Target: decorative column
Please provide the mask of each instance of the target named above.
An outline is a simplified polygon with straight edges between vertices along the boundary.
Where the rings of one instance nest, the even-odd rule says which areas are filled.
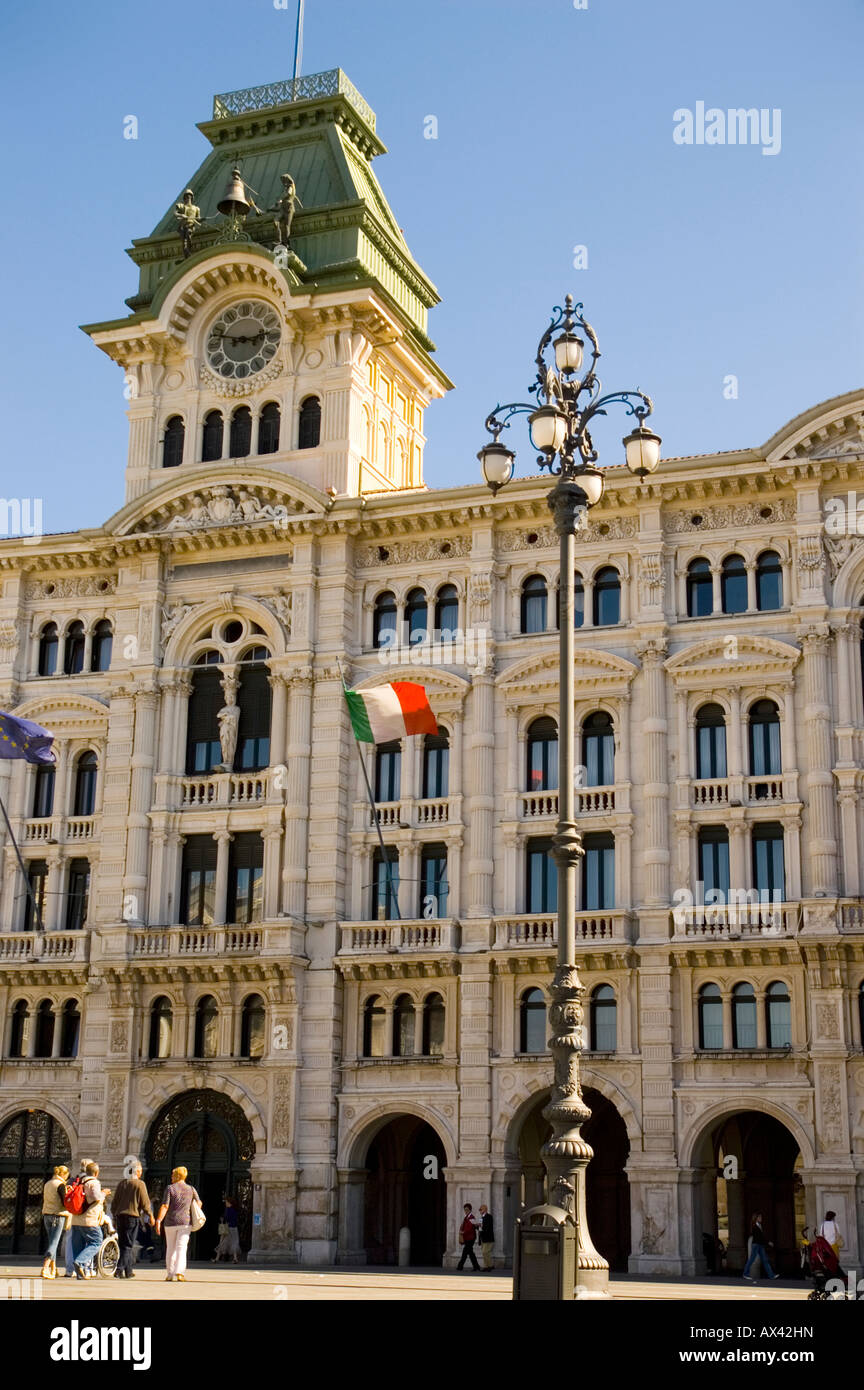
[[[645,679],[645,718],[642,725],[645,742],[646,779],[643,790],[645,814],[644,843],[645,884],[644,903],[649,907],[665,905],[669,899],[668,877],[670,856],[668,846],[668,777],[665,705],[665,674],[663,663],[666,652],[666,643],[663,639],[653,638],[639,644],[636,651],[642,660]]]
[[[467,811],[469,826],[470,845],[468,870],[470,884],[468,917],[489,917],[492,913],[494,864],[492,843],[494,800],[494,681],[490,659],[490,670],[475,676],[472,689],[471,734],[469,742],[471,763],[470,793]]]
[[[148,844],[150,825],[148,813],[151,809],[158,696],[155,689],[136,691],[134,698],[135,719],[131,765],[129,814],[127,824],[126,870],[123,879],[123,919],[141,924],[144,920],[148,878]]]
[[[715,564],[711,564],[712,588],[712,616],[722,614],[721,571],[721,567]]]
[[[747,827],[743,819],[734,819],[729,824],[729,840],[730,860],[729,864],[730,882],[730,889],[736,893],[749,887],[750,876],[746,853],[747,845]],[[743,814],[740,808],[736,808],[739,812],[739,816]]]
[[[843,882],[842,891],[846,897],[858,897],[861,892],[860,858],[857,832],[859,791],[853,786],[839,790],[838,801],[840,808],[843,850]]]
[[[281,826],[275,825],[261,832],[264,843],[263,866],[263,895],[262,914],[264,920],[271,920],[278,916],[279,910],[280,884],[280,852],[282,837]]]
[[[752,613],[756,612],[758,607],[757,598],[756,575],[756,568],[755,563],[752,559],[745,562],[747,585],[747,612]]]
[[[285,843],[283,865],[283,913],[301,920],[305,917],[309,796],[309,769],[311,742],[312,668],[305,667],[293,673],[290,680],[289,739],[287,750],[287,781],[285,797]]]
[[[828,674],[829,637],[827,626],[815,624],[799,632],[804,657],[805,695],[804,726],[807,732],[809,773],[808,778],[810,830],[809,836],[811,891],[815,897],[834,896],[837,892],[837,845],[835,835],[834,807],[835,793],[833,771],[832,723]]]
[[[45,930],[51,932],[61,930],[64,899],[62,888],[64,863],[58,850],[47,857],[48,868],[42,916]],[[35,919],[32,926],[35,930]]]
[[[227,920],[230,844],[234,837],[228,830],[222,830],[214,833],[213,837],[217,843],[217,860],[215,886],[214,926],[225,925]]]
[[[284,764],[287,732],[288,678],[284,672],[272,672],[267,679],[272,692],[270,740],[270,764],[272,769]],[[274,790],[271,786],[271,798]]]
[[[740,780],[744,774],[742,740],[741,701],[741,688],[733,685],[727,689],[730,704],[728,753],[727,760],[727,773],[730,783],[729,794],[731,800],[742,799]],[[731,784],[734,780],[737,784],[734,791]]]

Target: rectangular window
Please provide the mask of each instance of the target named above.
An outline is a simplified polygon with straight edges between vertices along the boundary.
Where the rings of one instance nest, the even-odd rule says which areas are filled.
[[[752,838],[753,882],[761,897],[771,901],[783,901],[785,896],[784,839],[782,825],[754,826]]]
[[[388,863],[383,859],[380,849],[374,852],[372,865],[371,920],[392,920],[398,918],[399,865],[397,849],[388,847]]]
[[[526,847],[526,913],[552,913],[557,911],[557,866],[549,854],[551,841],[545,838],[529,840]]]
[[[582,911],[607,910],[615,907],[615,861],[614,836],[610,833],[585,835],[583,840],[584,854],[582,860]]]
[[[46,818],[51,816],[53,811],[55,776],[55,767],[41,766],[36,768],[34,791],[34,798],[32,814],[34,818]]]
[[[376,752],[375,767],[375,802],[391,802],[398,801],[400,796],[401,768],[401,743],[379,745]]]
[[[271,693],[268,668],[263,663],[240,668],[240,690],[239,694],[240,714],[238,729],[238,744],[234,767],[239,771],[254,771],[269,765],[271,708]]]
[[[449,893],[447,877],[447,850],[442,844],[424,847],[421,858],[421,872],[420,899],[418,916],[424,918],[442,918],[447,916],[448,898]]]
[[[188,775],[207,774],[223,760],[219,739],[218,712],[226,704],[218,668],[196,669],[193,678],[193,692],[189,699],[187,733],[187,754],[186,769]]]
[[[263,861],[264,843],[260,833],[253,832],[236,834],[230,848],[227,917],[231,924],[248,924],[261,921],[263,917]]]
[[[28,876],[31,892],[26,894],[24,908],[23,930],[27,931],[36,929],[36,922],[31,895],[35,898],[39,913],[44,926],[45,898],[48,868],[45,861],[30,861],[28,868]]]
[[[724,829],[710,827],[699,831],[699,853],[700,875],[703,885],[705,900],[709,901],[709,894],[713,895],[709,902],[718,903],[728,901],[729,887],[729,855],[728,832]]]
[[[198,835],[188,837],[183,852],[180,922],[189,926],[208,926],[213,924],[215,910],[215,900],[217,845],[211,835]]]
[[[90,881],[90,866],[88,860],[71,860],[69,870],[65,930],[76,930],[82,928],[86,922],[88,906]]]

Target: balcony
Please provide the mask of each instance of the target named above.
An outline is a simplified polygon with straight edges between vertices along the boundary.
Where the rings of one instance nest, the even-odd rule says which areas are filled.
[[[706,779],[692,782],[692,789],[693,805],[701,807],[722,805],[729,804],[728,782],[724,779]]]
[[[50,965],[61,963],[85,963],[89,958],[90,933],[82,930],[66,932],[0,932],[0,964],[43,962]]]
[[[673,938],[677,940],[712,940],[767,939],[792,936],[798,933],[801,919],[801,905],[797,903],[778,903],[747,901],[744,893],[743,900],[721,905],[696,905],[686,908],[677,908],[671,913]]]
[[[709,807],[733,804],[761,805],[795,800],[792,789],[785,786],[783,774],[764,775],[717,779],[696,779],[691,782],[692,805],[696,807]]]
[[[215,773],[198,777],[187,777],[180,779],[180,809],[256,805],[266,801],[269,793],[269,780],[272,769],[267,768],[256,772],[244,773]]]
[[[451,919],[415,919],[392,922],[343,922],[341,926],[341,944],[338,955],[360,955],[422,952],[426,951],[447,952],[457,951],[459,947],[459,923]]]
[[[575,809],[577,817],[598,814],[607,814],[615,811],[615,786],[609,785],[577,789],[575,795]],[[520,793],[519,804],[519,815],[522,820],[531,820],[547,818],[557,818],[559,801],[557,789],[537,792]]]
[[[122,926],[100,928],[94,935],[91,959],[111,963],[129,962],[135,964],[159,961],[183,962],[193,960],[228,960],[277,957],[281,960],[304,956],[305,926],[300,922],[279,919],[260,923],[196,927],[176,925],[146,927]]]
[[[438,797],[375,803],[382,829],[403,828],[420,828],[446,825],[459,818],[459,798],[455,797]],[[354,832],[375,830],[375,817],[368,801],[354,803]]]
[[[73,816],[75,817],[32,818],[25,821],[23,838],[24,844],[78,844],[92,840],[95,834],[96,816]]]
[[[533,947],[557,948],[557,914],[523,914],[495,920],[494,949]],[[576,913],[575,928],[577,945],[589,945],[596,942],[625,943],[630,941],[629,913],[621,908]]]

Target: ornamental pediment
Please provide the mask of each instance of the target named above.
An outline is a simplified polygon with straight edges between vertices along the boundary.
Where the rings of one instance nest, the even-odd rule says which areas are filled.
[[[108,525],[109,530],[118,535],[147,534],[186,534],[217,530],[221,528],[276,527],[287,530],[298,517],[320,516],[326,511],[328,500],[315,489],[299,480],[275,477],[272,473],[264,479],[248,478],[242,481],[224,481],[207,469],[201,476],[191,476],[127,505]]]
[[[460,706],[471,686],[470,680],[460,676],[453,671],[430,665],[418,665],[412,664],[389,665],[357,682],[354,689],[367,690],[396,681],[410,681],[424,686],[433,712],[444,704],[451,708],[456,704]]]
[[[56,734],[67,735],[77,732],[105,730],[109,712],[107,703],[95,698],[73,693],[57,692],[47,692],[24,702],[13,710],[16,716],[36,722]]]
[[[704,683],[713,687],[733,685],[744,679],[763,681],[773,678],[788,681],[801,654],[798,648],[772,638],[743,633],[739,634],[724,632],[686,648],[666,661],[665,668],[677,684],[686,687]]]
[[[776,464],[784,460],[851,461],[864,458],[864,398],[859,390],[824,402],[800,415],[783,427],[765,446],[765,455],[769,463]]]
[[[576,691],[616,690],[623,693],[639,670],[632,662],[608,652],[592,649],[584,649],[576,652],[574,667]],[[496,683],[507,698],[512,700],[542,690],[557,690],[559,682],[558,651],[515,662],[500,674]]]

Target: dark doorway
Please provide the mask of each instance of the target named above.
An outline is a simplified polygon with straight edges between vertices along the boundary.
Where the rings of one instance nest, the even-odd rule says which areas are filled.
[[[588,1224],[593,1245],[607,1260],[612,1271],[627,1272],[630,1250],[630,1192],[625,1168],[629,1155],[629,1142],[625,1124],[612,1103],[595,1089],[583,1088],[584,1100],[593,1113],[580,1132],[595,1152],[586,1174],[586,1193]],[[522,1169],[522,1202],[525,1207],[546,1201],[546,1175],[540,1150],[552,1131],[541,1114],[549,1095],[544,1095],[526,1117],[519,1137],[519,1156]]]
[[[725,1268],[730,1272],[739,1273],[746,1263],[751,1219],[756,1212],[762,1213],[765,1236],[774,1243],[769,1255],[776,1273],[795,1278],[800,1271],[800,1242],[804,1225],[803,1187],[797,1172],[802,1163],[798,1146],[790,1131],[774,1117],[753,1111],[745,1111],[722,1117],[701,1139],[699,1156],[705,1177],[704,1186],[703,1230],[718,1239],[725,1249]]]
[[[0,1131],[0,1254],[25,1254],[35,1257],[41,1252],[43,1244],[42,1195],[44,1184],[51,1175],[54,1166],[71,1161],[71,1148],[68,1136],[62,1126],[46,1112],[33,1110],[19,1112],[8,1120]]]
[[[367,1176],[365,1184],[364,1241],[368,1264],[398,1264],[399,1230],[407,1226],[411,1233],[410,1263],[415,1266],[441,1266],[446,1244],[446,1212],[445,1153],[441,1140],[430,1125],[417,1117],[405,1115],[390,1121],[377,1134],[370,1145],[366,1159]]]
[[[211,1258],[218,1242],[218,1227],[226,1196],[233,1196],[238,1204],[241,1249],[247,1252],[251,1244],[252,1184],[249,1168],[256,1148],[250,1124],[240,1107],[219,1092],[203,1089],[184,1093],[163,1107],[150,1129],[145,1152],[145,1177],[154,1205],[159,1203],[174,1168],[182,1166],[188,1169],[188,1180],[198,1191],[207,1219],[206,1224],[190,1240],[190,1259],[202,1260]]]

